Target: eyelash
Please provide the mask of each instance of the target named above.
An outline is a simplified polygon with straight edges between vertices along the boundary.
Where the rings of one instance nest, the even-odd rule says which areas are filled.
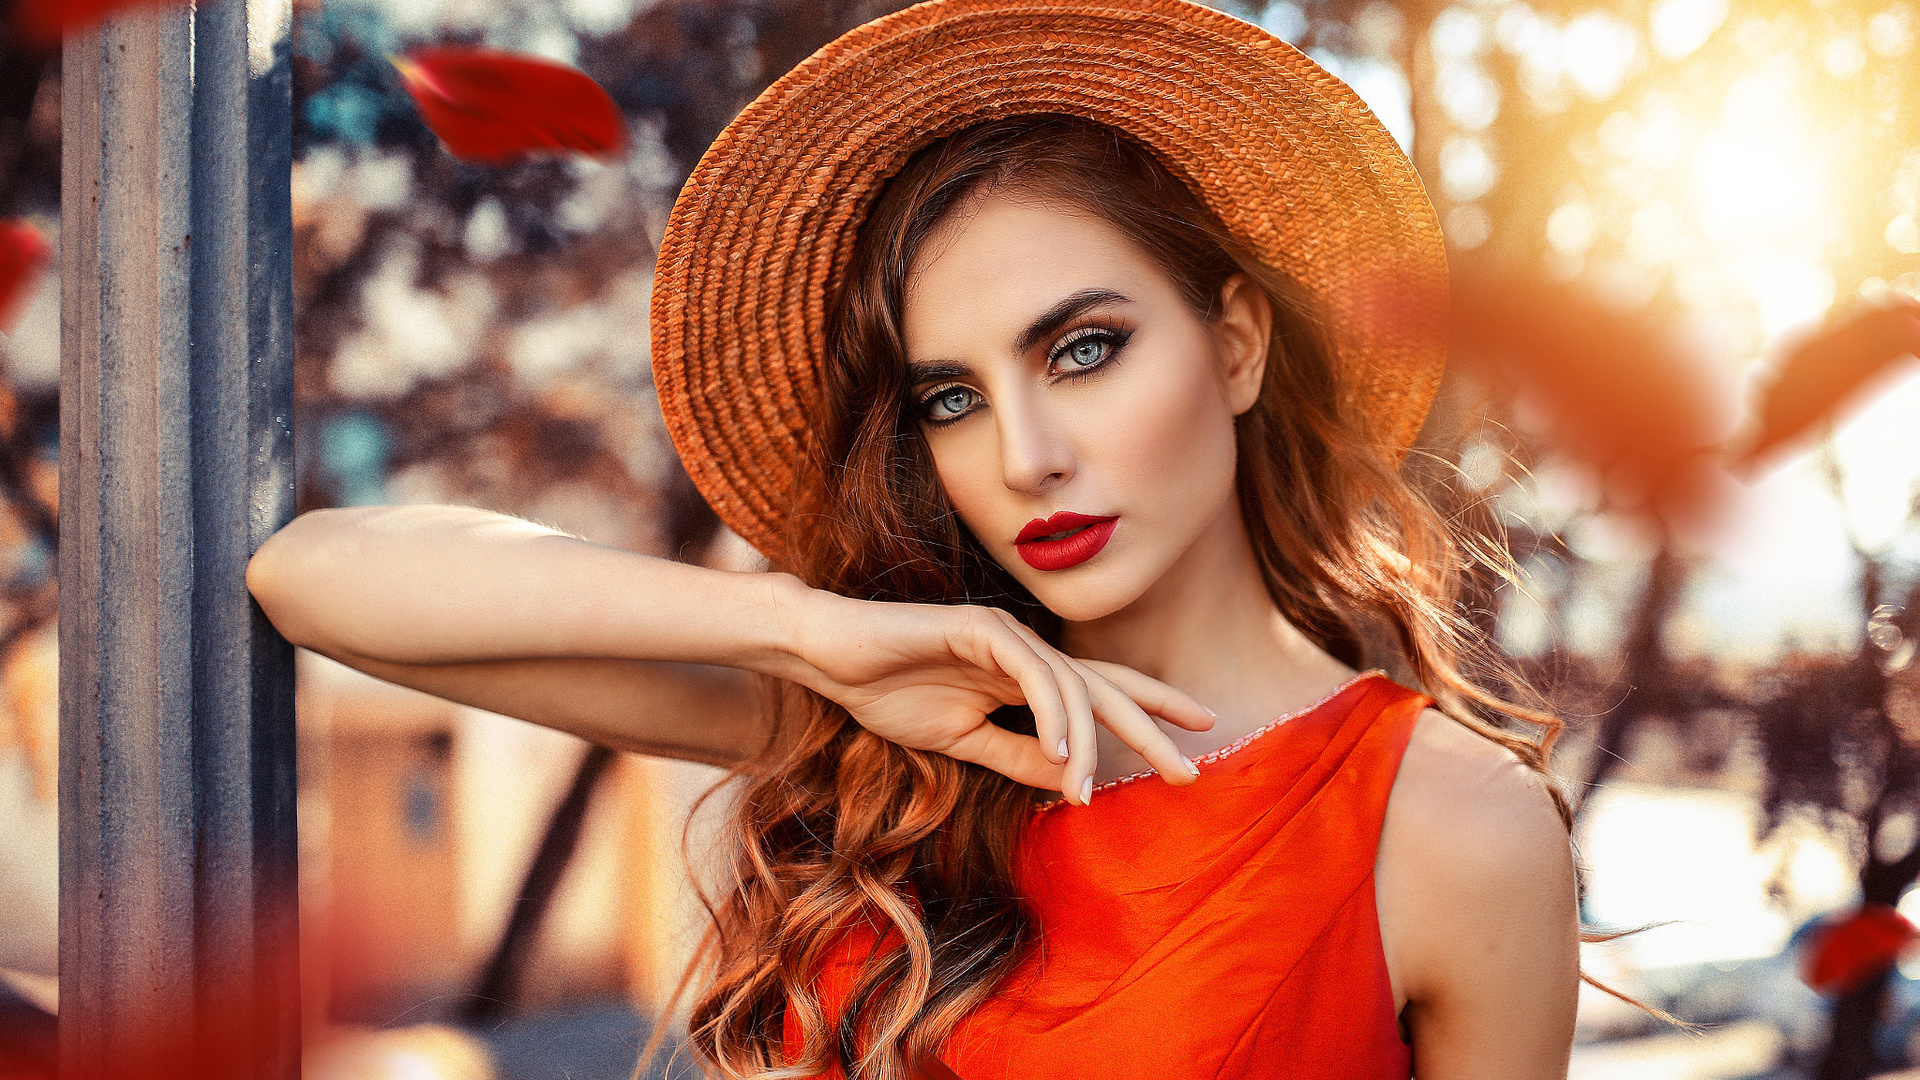
[[[1097,364],[1064,372],[1059,378],[1069,382],[1075,382],[1107,370],[1111,367],[1132,336],[1132,330],[1106,323],[1096,323],[1077,329],[1061,340],[1048,355],[1049,367],[1076,346],[1088,341],[1100,341],[1110,346],[1108,352]],[[973,409],[945,418],[935,418],[929,415],[930,407],[941,398],[955,389],[966,389],[962,384],[948,383],[933,389],[916,400],[913,411],[919,420],[932,427],[944,427],[972,415]]]

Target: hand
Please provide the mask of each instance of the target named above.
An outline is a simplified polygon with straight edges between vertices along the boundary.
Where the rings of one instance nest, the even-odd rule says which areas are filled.
[[[1032,787],[1057,788],[1070,803],[1087,804],[1097,761],[1094,724],[1103,723],[1172,784],[1190,784],[1199,773],[1149,717],[1149,713],[1188,730],[1210,729],[1213,715],[1183,692],[1122,665],[1065,656],[1004,610],[985,606],[871,602],[818,591],[797,637],[795,652],[805,669],[801,682],[844,707],[868,730],[898,744],[980,764]],[[1038,738],[1016,734],[992,723],[987,715],[1000,706],[1025,703],[1033,712]]]

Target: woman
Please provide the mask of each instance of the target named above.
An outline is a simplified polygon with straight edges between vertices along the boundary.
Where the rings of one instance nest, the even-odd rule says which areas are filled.
[[[728,127],[680,194],[659,260],[653,318],[661,406],[689,471],[725,522],[768,556],[775,573],[727,574],[600,548],[521,521],[445,507],[309,513],[265,544],[249,571],[256,597],[288,638],[381,677],[631,749],[743,766],[748,779],[734,815],[737,864],[720,895],[693,1041],[727,1076],[1085,1075],[1490,1078],[1564,1076],[1571,1038],[1579,940],[1565,806],[1544,775],[1554,718],[1495,698],[1462,673],[1494,662],[1452,609],[1463,559],[1441,520],[1397,472],[1443,364],[1444,261],[1432,213],[1407,162],[1347,88],[1256,28],[1180,0],[1103,5],[937,0],[856,29],[784,77]],[[1131,783],[1150,768],[1172,786]]]

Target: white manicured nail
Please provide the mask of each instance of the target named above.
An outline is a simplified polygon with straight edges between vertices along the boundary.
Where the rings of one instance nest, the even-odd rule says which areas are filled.
[[[1200,775],[1200,771],[1196,763],[1190,759],[1183,756],[1182,760],[1189,773],[1196,778]]]
[[[1091,796],[1093,792],[1093,781],[1091,775],[1083,780],[1081,793],[1083,805],[1090,804]]]
[[[1063,738],[1058,742],[1057,755],[1064,759],[1068,758],[1070,754],[1069,744],[1067,738]]]

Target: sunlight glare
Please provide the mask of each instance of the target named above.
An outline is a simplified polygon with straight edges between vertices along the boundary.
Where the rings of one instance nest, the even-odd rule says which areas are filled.
[[[1491,218],[1479,204],[1468,204],[1455,207],[1447,213],[1444,224],[1444,232],[1449,242],[1457,249],[1468,250],[1479,247],[1491,237]]]
[[[1448,198],[1456,202],[1471,202],[1480,198],[1490,191],[1497,181],[1499,173],[1498,167],[1481,141],[1470,136],[1453,135],[1443,144],[1440,154],[1440,166],[1442,186]]]
[[[1364,54],[1385,58],[1393,58],[1407,29],[1405,17],[1398,8],[1384,0],[1374,0],[1353,20],[1353,31]]]
[[[1867,53],[1859,38],[1849,35],[1840,35],[1828,41],[1824,55],[1824,64],[1827,72],[1837,78],[1846,78],[1858,73],[1866,63]]]
[[[1607,13],[1595,11],[1581,15],[1568,24],[1562,37],[1561,61],[1569,76],[1580,89],[1593,99],[1604,99],[1617,91],[1632,67],[1638,53],[1638,36],[1632,28]]]
[[[1796,232],[1816,220],[1824,209],[1826,186],[1805,133],[1808,126],[1795,90],[1793,72],[1783,64],[1775,64],[1735,82],[1726,92],[1720,124],[1701,139],[1693,157],[1696,206],[1708,237],[1718,240],[1761,234],[1778,236]]]
[[[1526,4],[1516,2],[1508,6],[1495,21],[1494,34],[1501,47],[1518,61],[1519,81],[1536,110],[1546,113],[1556,113],[1565,108],[1567,95],[1562,84],[1565,72],[1562,60],[1563,32],[1557,23],[1542,16]]]
[[[1298,4],[1282,1],[1269,4],[1260,18],[1260,25],[1276,37],[1291,43],[1299,40],[1308,28],[1308,20],[1305,12]]]
[[[1905,254],[1920,253],[1920,225],[1911,214],[1901,214],[1892,219],[1885,230],[1883,236],[1886,243],[1896,251]]]
[[[1920,215],[1920,149],[1904,154],[1896,169],[1891,195],[1896,208],[1908,213]]]
[[[1557,31],[1551,24],[1525,3],[1516,2],[1508,6],[1494,22],[1494,37],[1501,47],[1511,54],[1524,59],[1536,54],[1548,55],[1557,66],[1558,56]]]
[[[1716,534],[1695,538],[1688,547],[1711,558],[1689,586],[1687,604],[1710,630],[1699,647],[1724,660],[1766,663],[1795,642],[1805,648],[1851,649],[1862,631],[1857,608],[1857,569],[1846,542],[1840,508],[1804,453],[1757,479],[1732,506],[1730,522]]]
[[[1457,128],[1469,131],[1479,131],[1489,126],[1497,116],[1500,108],[1500,91],[1498,85],[1477,66],[1466,63],[1448,63],[1441,68],[1437,81],[1437,91],[1443,109]]]
[[[1858,540],[1870,550],[1885,549],[1906,529],[1907,510],[1915,495],[1915,476],[1920,473],[1920,446],[1912,437],[1914,415],[1920,415],[1920,366],[1910,361],[1893,365],[1860,392],[1852,407],[1843,409],[1832,440],[1842,470],[1845,519]]]
[[[1875,15],[1870,21],[1868,27],[1869,44],[1874,51],[1882,56],[1893,57],[1904,55],[1912,45],[1914,34],[1914,16],[1911,7],[1904,3],[1896,3]]]
[[[1669,59],[1678,59],[1689,55],[1699,48],[1724,21],[1728,12],[1727,0],[1659,0],[1650,12],[1650,29],[1653,47],[1662,56]]]
[[[1650,265],[1665,263],[1673,256],[1679,245],[1682,224],[1678,212],[1666,200],[1656,199],[1636,209],[1632,215],[1627,241],[1628,253],[1637,262]]]
[[[1673,921],[1623,939],[1621,946],[1636,966],[1649,968],[1770,956],[1780,949],[1797,923],[1846,899],[1852,885],[1844,850],[1835,838],[1799,817],[1790,818],[1763,845],[1754,842],[1762,812],[1755,798],[1733,792],[1674,788],[1616,780],[1597,790],[1579,824],[1580,848],[1590,870],[1586,904],[1596,922],[1620,926]],[[1768,881],[1781,885],[1780,903],[1768,898]]]
[[[1593,241],[1596,226],[1590,209],[1583,201],[1571,200],[1558,205],[1547,220],[1546,228],[1548,241],[1556,250],[1569,254],[1580,254],[1585,252]]]
[[[1351,56],[1315,49],[1308,54],[1329,72],[1347,84],[1395,139],[1404,153],[1410,150],[1413,133],[1411,90],[1404,74],[1393,61],[1374,56]]]
[[[1552,462],[1535,466],[1530,477],[1500,490],[1494,504],[1503,520],[1542,534],[1557,533],[1577,516],[1590,512],[1598,505],[1600,493],[1596,479],[1586,467],[1563,462]]]
[[[1786,254],[1768,254],[1751,259],[1740,270],[1756,306],[1764,333],[1770,340],[1788,330],[1815,321],[1828,310],[1836,297],[1836,284],[1830,270],[1820,263]]]
[[[1650,170],[1666,169],[1678,161],[1694,140],[1680,109],[1669,99],[1661,95],[1648,97],[1639,111],[1638,122],[1628,143],[1628,156],[1635,164]]]
[[[1448,7],[1434,17],[1429,32],[1429,39],[1432,51],[1437,59],[1470,59],[1484,50],[1486,42],[1482,19],[1474,13],[1458,7]]]

